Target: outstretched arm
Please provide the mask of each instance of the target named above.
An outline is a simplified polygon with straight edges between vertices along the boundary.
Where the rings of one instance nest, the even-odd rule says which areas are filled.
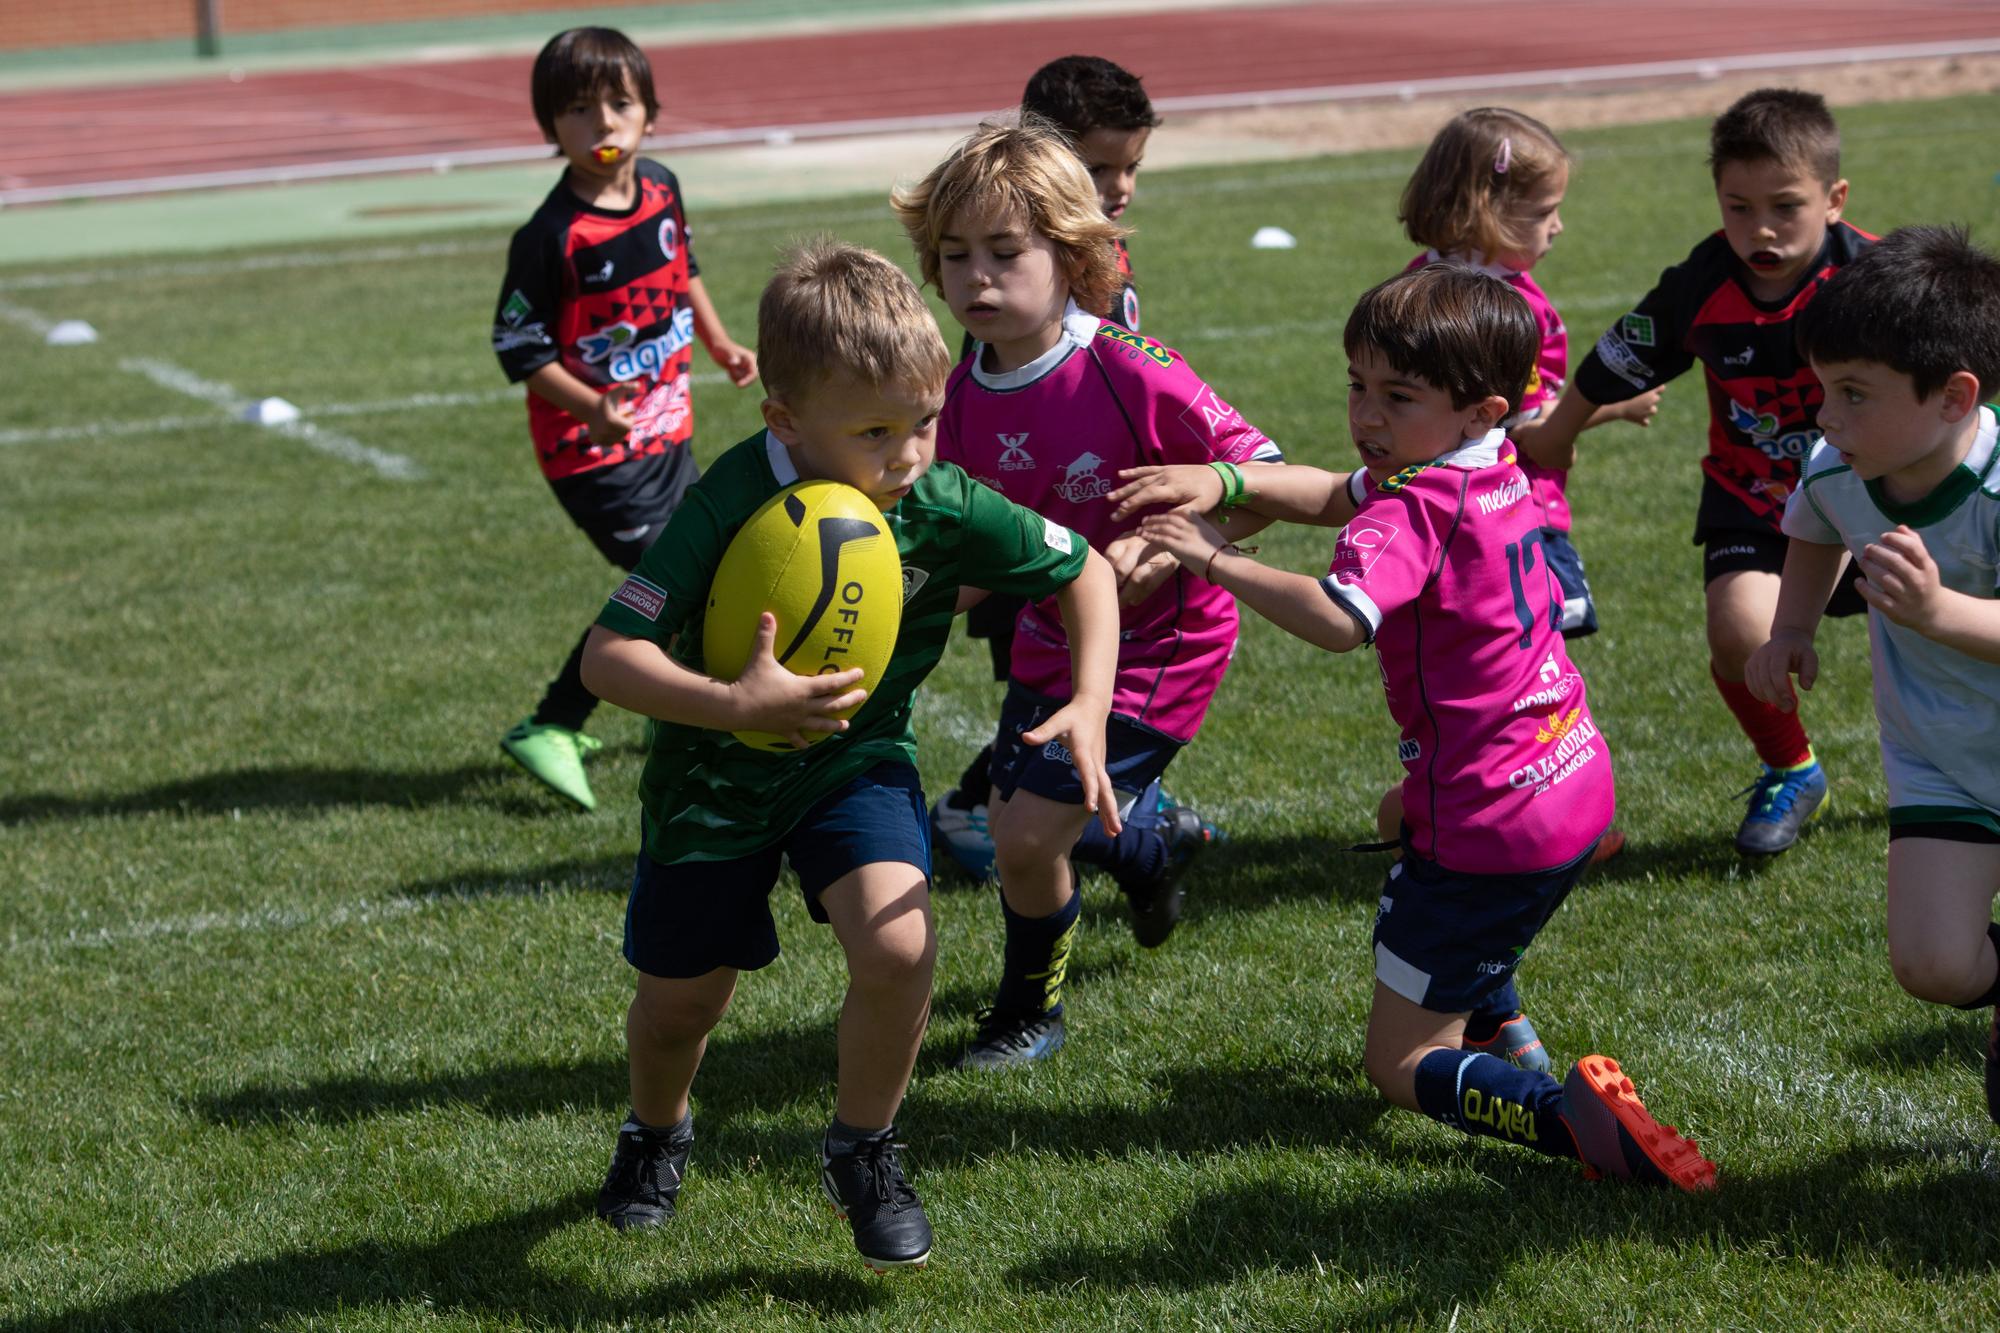
[[[1846,558],[1845,548],[1793,538],[1789,541],[1770,638],[1753,652],[1745,668],[1745,683],[1754,696],[1788,713],[1797,705],[1791,679],[1796,676],[1799,688],[1810,691],[1815,683],[1818,666],[1814,640],[1823,609],[1834,590]]]
[[[1171,551],[1184,567],[1232,593],[1242,603],[1291,634],[1324,649],[1337,652],[1349,651],[1366,643],[1366,635],[1358,621],[1336,605],[1316,580],[1301,574],[1271,569],[1233,550],[1213,527],[1197,516],[1177,511],[1145,518],[1139,530],[1150,540]]]
[[[1118,812],[1118,799],[1106,769],[1106,726],[1115,687],[1120,626],[1117,591],[1109,563],[1092,549],[1079,576],[1055,595],[1070,646],[1072,663],[1072,698],[1034,729],[1021,735],[1029,746],[1040,746],[1057,739],[1069,750],[1081,784],[1084,806],[1095,812],[1108,835],[1116,836],[1122,827]]]

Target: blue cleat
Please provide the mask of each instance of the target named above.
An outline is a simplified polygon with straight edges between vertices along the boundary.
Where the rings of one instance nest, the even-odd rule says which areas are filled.
[[[1735,843],[1738,851],[1747,856],[1772,856],[1788,850],[1797,840],[1804,825],[1814,817],[1828,799],[1828,783],[1822,767],[1815,759],[1784,771],[1765,765],[1756,781],[1737,795],[1749,797],[1747,813],[1737,832]]]
[[[1483,1041],[1462,1040],[1462,1050],[1492,1055],[1505,1060],[1525,1070],[1548,1073],[1551,1067],[1548,1053],[1532,1024],[1523,1013],[1516,1012],[1504,1022],[1493,1036]]]
[[[931,817],[934,844],[943,848],[953,861],[976,882],[984,882],[994,876],[995,852],[988,825],[988,807],[983,803],[967,806],[957,804],[960,793],[954,788],[932,806]]]
[[[978,1012],[978,1030],[956,1068],[985,1071],[1020,1067],[1046,1060],[1062,1048],[1066,1039],[1065,1024],[1061,1013],[1021,1015],[988,1008]]]

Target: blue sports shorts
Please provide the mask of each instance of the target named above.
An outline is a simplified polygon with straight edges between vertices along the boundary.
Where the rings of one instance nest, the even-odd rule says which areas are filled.
[[[1384,883],[1373,934],[1377,980],[1421,1008],[1444,1013],[1469,1012],[1512,977],[1524,952],[1585,872],[1596,843],[1568,863],[1546,871],[1517,874],[1468,874],[1449,870],[1412,852],[1405,826],[1402,859],[1392,866]]]
[[[1594,603],[1582,560],[1565,530],[1544,526],[1542,548],[1552,573],[1556,576],[1563,598],[1560,631],[1566,639],[1581,638],[1597,632],[1599,627]]]
[[[931,875],[928,809],[916,770],[905,764],[884,762],[863,773],[815,804],[777,843],[742,858],[661,864],[641,849],[627,906],[623,951],[626,960],[642,973],[663,978],[693,978],[722,967],[756,971],[778,958],[780,946],[768,899],[783,857],[790,858],[811,918],[823,924],[829,920],[818,898],[825,889],[862,864],[904,861]]]
[[[990,770],[995,793],[1004,800],[1020,789],[1065,804],[1083,804],[1083,790],[1069,751],[1057,740],[1038,747],[1029,747],[1020,740],[1022,732],[1034,729],[1065,702],[1044,697],[1010,681],[1002,709]],[[1106,767],[1115,789],[1127,795],[1140,793],[1162,775],[1183,744],[1124,715],[1112,714],[1108,721]]]

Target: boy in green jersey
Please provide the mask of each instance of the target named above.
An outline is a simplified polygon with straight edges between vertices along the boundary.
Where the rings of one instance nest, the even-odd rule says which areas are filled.
[[[1888,795],[1887,942],[1893,974],[1908,993],[1929,1002],[1994,1012],[1985,1073],[1989,1114],[2000,1122],[2000,926],[1990,918],[2000,882],[2000,419],[1988,402],[2000,386],[2000,261],[1974,248],[1959,228],[1909,227],[1892,233],[1832,277],[1797,322],[1798,347],[1826,388],[1816,419],[1822,433],[1784,510],[1783,530],[1790,539],[1770,639],[1751,657],[1745,681],[1760,698],[1786,711],[1797,705],[1790,677],[1809,690],[1818,674],[1813,638],[1826,599],[1848,567],[1868,608],[1873,684]]]
[[[951,362],[933,318],[910,279],[879,254],[829,241],[804,246],[781,266],[759,303],[759,345],[767,429],[723,454],[687,495],[662,535],[603,609],[584,653],[584,681],[597,696],[655,719],[641,788],[643,837],[627,912],[624,955],[640,974],[627,1025],[632,1101],[596,1211],[619,1230],[656,1225],[670,1218],[693,1137],[688,1094],[707,1039],[731,999],[739,972],[767,966],[780,952],[767,895],[788,855],[813,919],[830,924],[847,958],[849,983],[838,1024],[838,1100],[822,1151],[822,1182],[871,1268],[924,1263],[932,1230],[901,1169],[893,1125],[928,1017],[935,940],[929,905],[930,844],[911,728],[914,690],[942,656],[962,586],[1058,600],[1073,649],[1073,697],[1024,740],[1069,748],[1091,806],[1115,834],[1117,801],[1103,766],[1119,624],[1114,576],[1081,536],[1010,502],[934,456],[936,423]],[[751,663],[733,683],[712,679],[703,665],[702,620],[711,581],[734,532],[770,495],[799,480],[833,479],[858,488],[882,508],[903,560],[903,616],[893,658],[851,721],[831,716],[863,699],[857,670],[815,677],[795,676],[772,658],[773,617],[764,615]],[[730,732],[748,729],[788,735],[799,748],[773,754],[738,743]]]

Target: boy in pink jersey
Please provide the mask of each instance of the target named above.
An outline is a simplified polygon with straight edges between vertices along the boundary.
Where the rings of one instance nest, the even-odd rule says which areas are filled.
[[[978,342],[949,380],[938,435],[939,454],[1013,501],[1083,534],[1121,573],[1121,637],[1106,768],[1127,802],[1147,789],[1197,731],[1234,648],[1237,624],[1232,598],[1162,559],[1146,570],[1147,549],[1106,501],[1119,469],[1144,463],[1279,460],[1277,448],[1209,388],[1177,354],[1103,317],[1121,283],[1114,244],[1122,229],[1101,211],[1088,175],[1063,137],[1031,118],[1021,126],[984,125],[921,183],[894,199],[928,280]],[[1015,1065],[1051,1056],[1065,1041],[1061,986],[1081,904],[1070,856],[1110,869],[1129,899],[1135,936],[1147,948],[1163,942],[1179,918],[1181,869],[1207,837],[1198,816],[1181,807],[1165,817],[1135,801],[1123,833],[1089,835],[1072,759],[1060,746],[1026,748],[1018,737],[1071,695],[1067,642],[1051,603],[1033,603],[1020,613],[992,767],[995,795],[991,820],[1007,935],[1003,977],[964,1063],[977,1069]]]
[[[1184,507],[1145,518],[1140,533],[1289,632],[1334,652],[1374,645],[1400,738],[1403,854],[1386,879],[1374,932],[1376,981],[1363,1060],[1370,1078],[1390,1101],[1471,1134],[1504,1138],[1604,1173],[1692,1190],[1714,1186],[1714,1168],[1687,1139],[1653,1119],[1614,1060],[1595,1054],[1578,1061],[1565,1081],[1462,1046],[1468,1016],[1510,980],[1521,956],[1583,873],[1614,812],[1611,759],[1559,630],[1561,598],[1546,558],[1538,512],[1502,422],[1523,393],[1540,339],[1530,310],[1508,284],[1466,268],[1442,264],[1405,273],[1365,293],[1346,324],[1350,428],[1366,467],[1346,477],[1298,467],[1141,468],[1118,493],[1121,514],[1164,503],[1208,509],[1242,506],[1271,518],[1343,527],[1325,579],[1265,568],[1239,554],[1225,536]]]

